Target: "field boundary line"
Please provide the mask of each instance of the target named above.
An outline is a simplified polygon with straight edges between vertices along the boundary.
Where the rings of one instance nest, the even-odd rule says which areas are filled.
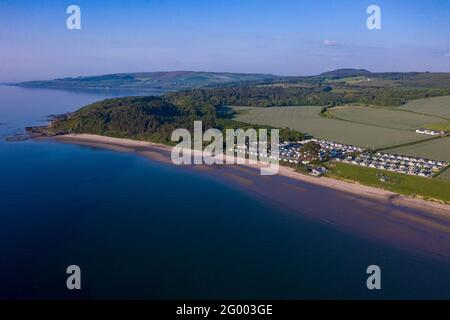
[[[388,129],[397,130],[402,131],[411,132],[414,130],[410,129],[403,129],[397,128],[390,126],[385,126],[371,123],[360,121],[351,120],[345,119],[339,117],[334,114],[332,114],[332,118],[328,117],[330,119],[338,120],[347,122],[361,124],[376,127]],[[323,117],[326,117],[326,115],[323,115]]]
[[[411,142],[397,145],[391,146],[384,148],[379,148],[374,150],[374,152],[378,152],[388,150],[405,147],[411,146],[423,143],[432,141],[446,138],[450,137],[449,133],[445,135],[432,137],[424,140],[416,141]]]
[[[450,170],[450,165],[449,165],[443,169],[442,170],[435,174],[433,178],[437,178],[445,172]]]
[[[325,112],[321,112],[320,115],[327,118],[344,121],[361,124],[372,126],[403,131],[412,131],[419,128],[419,127],[411,129],[403,129],[390,126],[386,126],[360,121],[344,119],[334,114],[332,110],[336,108],[330,108]],[[450,121],[450,119],[445,118],[437,116],[419,113],[407,110],[398,110],[388,107],[375,107],[367,106],[369,107],[361,106],[355,106],[350,105],[346,106],[340,106],[335,109],[344,109],[347,107],[356,107],[364,109],[365,108],[377,109],[381,109],[396,112],[407,112],[419,115],[424,116],[430,117],[447,121]],[[331,116],[327,116],[326,112],[327,113]],[[425,127],[428,124],[424,124]],[[434,124],[433,122],[429,124]]]

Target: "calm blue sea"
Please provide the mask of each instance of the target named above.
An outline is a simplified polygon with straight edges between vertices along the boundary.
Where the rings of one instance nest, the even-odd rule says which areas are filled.
[[[303,219],[300,215],[278,209],[206,176],[156,163],[133,155],[53,142],[24,141],[20,142],[4,142],[0,142],[0,298],[255,298],[450,298],[450,270],[448,265],[417,258],[407,253],[382,247]],[[5,136],[18,132],[25,126],[43,124],[47,115],[72,111],[88,103],[124,93],[75,92],[0,86],[0,135]],[[366,287],[366,266],[377,263],[382,269],[382,291],[369,291]],[[75,292],[66,290],[66,267],[73,264],[80,265],[82,272],[82,290]]]

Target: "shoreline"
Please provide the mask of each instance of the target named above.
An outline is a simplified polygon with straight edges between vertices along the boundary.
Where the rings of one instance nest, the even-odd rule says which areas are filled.
[[[184,165],[176,166],[170,159],[171,147],[157,143],[85,134],[73,134],[46,138],[36,138],[47,140],[128,153],[133,153],[160,163],[181,169],[193,171],[226,184],[232,189],[251,194],[273,206],[282,208],[289,212],[297,213],[302,217],[373,242],[408,251],[418,257],[430,257],[450,264],[450,205],[426,201],[422,199],[403,196],[390,191],[325,177],[314,177],[295,172],[293,169],[281,166],[277,176],[260,176],[259,171],[260,165]]]
[[[387,190],[364,185],[359,183],[345,180],[341,180],[325,177],[315,177],[297,172],[294,169],[280,165],[278,174],[289,178],[324,187],[357,195],[362,195],[371,198],[391,201],[395,203],[419,209],[431,209],[437,213],[448,214],[450,217],[450,204],[446,204],[438,202],[429,201],[416,197],[410,197]],[[121,147],[126,149],[131,148],[139,148],[148,147],[170,152],[172,147],[163,144],[151,142],[89,134],[69,134],[52,137],[52,139],[69,142],[82,142],[99,144],[110,148],[115,147],[119,152]],[[259,169],[262,166],[247,163],[240,166],[250,167]],[[156,155],[147,153],[146,156],[155,160],[163,160],[163,158],[155,159],[151,157]],[[169,163],[171,159],[164,159],[164,162]],[[122,150],[125,151],[137,151],[135,150]]]

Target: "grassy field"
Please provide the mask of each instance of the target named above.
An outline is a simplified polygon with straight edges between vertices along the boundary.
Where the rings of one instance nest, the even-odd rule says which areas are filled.
[[[366,76],[358,76],[354,77],[349,77],[337,79],[329,80],[329,82],[334,83],[344,83],[349,84],[354,86],[369,87],[379,87],[396,86],[396,85],[395,81],[387,79],[378,78],[374,78]]]
[[[450,96],[445,96],[443,97],[433,97],[431,98],[414,100],[410,102],[399,108],[403,110],[407,110],[419,113],[437,116],[446,118],[450,120]]]
[[[450,182],[450,168],[446,168],[448,169],[443,172],[443,173],[438,176],[439,179]]]
[[[392,109],[369,107],[347,106],[345,107],[334,108],[329,110],[330,114],[338,119],[378,126],[396,129],[409,130],[414,130],[425,126],[426,125],[446,125],[447,121],[439,118],[408,112]]]
[[[450,162],[450,137],[445,137],[447,138],[438,139],[421,143],[415,145],[396,148],[387,150],[392,153],[426,158],[436,160],[442,160]]]
[[[398,193],[410,196],[419,196],[428,199],[434,199],[444,201],[450,204],[450,182],[442,180],[419,177],[380,170],[343,163],[332,163],[328,165],[331,170],[329,176],[336,178],[346,179],[358,182],[365,185],[383,188]],[[375,174],[380,173],[389,177],[388,182],[381,182]]]
[[[423,140],[429,137],[414,132],[371,125],[327,118],[320,116],[321,107],[311,106],[303,106],[299,107],[281,107],[263,108],[241,107],[233,107],[237,114],[234,120],[255,124],[271,125],[275,127],[284,128],[286,127],[303,132],[308,133],[319,139],[323,139],[370,148],[379,148],[402,144],[410,142]]]

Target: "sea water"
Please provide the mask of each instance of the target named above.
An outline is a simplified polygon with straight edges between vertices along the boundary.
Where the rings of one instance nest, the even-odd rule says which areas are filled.
[[[286,211],[202,174],[159,163],[134,155],[48,141],[28,141],[10,142],[2,140],[0,144],[0,298],[146,298],[151,299],[186,298],[286,298],[450,298],[450,265],[369,242],[304,219],[301,214]],[[45,124],[48,115],[73,111],[86,104],[109,97],[131,94],[124,92],[89,92],[36,89],[2,86],[0,90],[0,135],[5,137],[22,131],[25,126]],[[366,267],[373,264],[379,265],[382,273],[381,290],[368,290],[366,286]],[[66,267],[77,264],[81,270],[81,290],[68,290],[66,286]]]

